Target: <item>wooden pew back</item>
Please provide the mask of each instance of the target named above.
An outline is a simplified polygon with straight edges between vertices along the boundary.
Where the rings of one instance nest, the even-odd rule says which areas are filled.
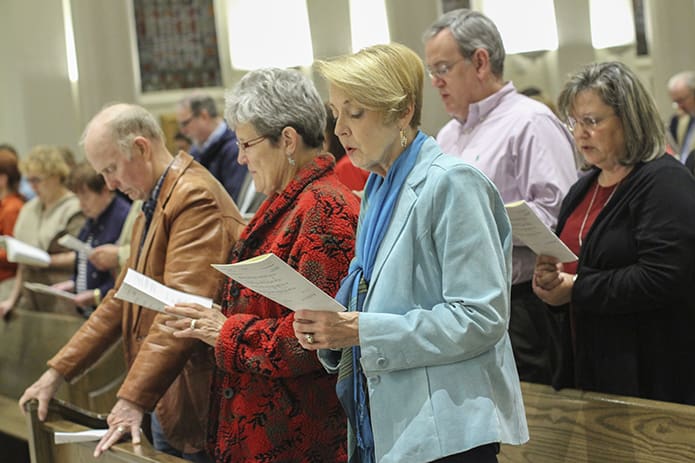
[[[75,432],[90,429],[105,429],[107,426],[104,415],[94,414],[57,400],[52,400],[49,406],[49,413],[47,418],[44,422],[38,421],[38,401],[30,401],[26,407],[28,412],[27,421],[30,436],[29,445],[32,463],[67,463],[87,461],[93,461],[93,453],[98,441],[58,444],[54,444],[54,432]],[[124,442],[114,445],[110,450],[103,454],[99,461],[103,463],[121,463],[125,462],[136,463],[186,463],[184,460],[156,451],[143,436],[142,444],[134,445],[129,442]]]
[[[12,312],[9,320],[0,323],[0,395],[14,399],[18,399],[26,388],[39,378],[46,369],[46,361],[50,358],[66,343],[82,324],[84,320],[78,317],[62,314],[16,310]],[[102,358],[95,366],[71,384],[64,384],[56,396],[85,409],[96,412],[109,412],[115,401],[115,395],[125,375],[125,363],[121,346],[118,342]]]
[[[523,446],[502,446],[499,458],[500,463],[518,463],[522,462],[545,463],[616,463],[621,462],[640,463],[695,462],[695,406],[683,405],[628,397],[571,390],[554,391],[552,387],[522,382],[522,388],[531,441]]]

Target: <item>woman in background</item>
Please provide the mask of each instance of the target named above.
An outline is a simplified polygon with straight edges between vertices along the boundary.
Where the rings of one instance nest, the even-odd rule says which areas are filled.
[[[15,307],[32,310],[67,313],[79,316],[73,303],[59,300],[51,296],[34,293],[23,288],[23,282],[35,282],[50,285],[69,279],[73,272],[73,260],[66,256],[67,249],[57,244],[58,238],[67,233],[76,236],[84,223],[85,219],[81,212],[78,199],[66,187],[65,182],[70,172],[70,167],[61,149],[53,146],[37,145],[19,164],[21,173],[25,176],[36,193],[36,197],[25,204],[18,217],[14,230],[14,236],[20,241],[48,252],[51,257],[49,268],[20,264],[11,294],[4,301],[0,302],[0,314],[5,315]]]
[[[571,188],[562,204],[556,233],[579,258],[579,262],[562,264],[550,256],[539,256],[534,277],[534,292],[549,305],[569,312],[571,339],[564,380],[553,385],[659,400],[695,404],[695,369],[687,367],[695,357],[695,345],[691,340],[695,325],[695,181],[683,165],[671,156],[664,156],[664,128],[653,100],[633,71],[618,61],[588,65],[569,80],[559,99],[560,110],[573,134],[576,146],[591,170]]]
[[[93,248],[116,242],[120,236],[131,206],[123,197],[108,189],[103,176],[95,171],[86,160],[75,166],[68,179],[67,185],[79,200],[81,209],[87,220],[76,238]],[[90,262],[88,253],[69,251],[66,260],[72,256],[74,271],[72,279],[52,285],[56,288],[75,293],[75,304],[78,311],[84,316],[89,316],[114,285],[117,274],[109,269],[99,270]]]
[[[14,227],[20,211],[24,203],[24,198],[18,193],[18,189],[21,176],[18,166],[18,161],[16,153],[11,149],[7,149],[0,145],[0,235],[13,236]],[[8,262],[5,247],[0,247],[0,300],[7,298],[12,290],[14,283],[13,279],[17,270],[17,264]]]

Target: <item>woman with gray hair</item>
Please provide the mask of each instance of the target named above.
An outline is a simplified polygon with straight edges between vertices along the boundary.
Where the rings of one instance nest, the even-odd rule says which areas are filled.
[[[535,293],[549,305],[569,312],[571,340],[566,363],[567,374],[554,385],[675,402],[695,404],[695,371],[685,367],[695,356],[695,346],[689,339],[695,328],[695,218],[695,180],[681,164],[671,156],[664,156],[664,129],[654,102],[635,74],[621,62],[590,64],[571,78],[560,96],[559,106],[574,137],[577,149],[591,169],[571,189],[563,202],[556,231],[561,239],[579,258],[578,262],[562,263],[549,256],[538,256],[533,285]]]
[[[176,336],[197,338],[214,347],[216,360],[208,438],[211,452],[217,462],[248,462],[271,461],[294,462],[342,462],[346,460],[346,418],[334,393],[335,379],[326,373],[313,352],[303,349],[293,332],[294,312],[229,279],[224,290],[221,312],[196,305],[178,305],[166,310],[187,318],[167,323],[177,329]],[[322,151],[326,115],[323,103],[312,83],[295,70],[263,69],[248,73],[227,96],[226,118],[238,137],[240,163],[247,165],[257,188],[268,197],[243,232],[231,254],[231,263],[272,252],[328,294],[335,294],[352,258],[359,205],[357,197],[340,182],[334,171],[334,157]]]

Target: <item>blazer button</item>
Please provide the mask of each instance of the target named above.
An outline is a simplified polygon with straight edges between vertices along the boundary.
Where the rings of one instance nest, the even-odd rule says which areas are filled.
[[[231,296],[235,298],[236,298],[239,296],[240,292],[239,287],[235,285],[236,286],[233,286],[230,292]]]
[[[376,365],[380,368],[384,368],[387,366],[388,362],[386,358],[381,357],[376,360]]]
[[[373,376],[369,378],[369,383],[373,386],[375,386],[379,384],[380,382],[380,376],[376,375],[378,376]]]
[[[225,388],[223,392],[223,397],[224,395],[225,399],[230,399],[233,397],[234,393],[234,392],[232,388]]]

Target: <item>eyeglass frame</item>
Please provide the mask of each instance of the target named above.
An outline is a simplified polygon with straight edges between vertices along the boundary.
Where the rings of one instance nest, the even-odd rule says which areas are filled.
[[[430,79],[443,79],[453,68],[456,64],[467,59],[463,57],[450,63],[441,63],[435,66],[436,69],[432,69],[430,66],[426,66],[426,71]]]
[[[43,182],[46,178],[46,176],[28,176],[30,177],[26,177],[26,179],[27,183],[32,184],[38,184]]]
[[[179,122],[178,124],[181,129],[185,128],[191,123],[193,119],[198,117],[200,115],[198,114],[192,114],[191,116],[184,120],[180,121]]]
[[[599,124],[612,117],[618,117],[616,113],[610,115],[599,118],[590,115],[584,116],[578,119],[574,118],[573,116],[567,115],[566,120],[566,126],[570,132],[574,133],[576,129],[578,124],[582,126],[586,130],[591,132],[595,131]]]
[[[260,143],[269,137],[268,135],[261,135],[257,137],[252,139],[245,142],[240,142],[237,138],[236,143],[238,148],[240,152],[246,151],[247,149],[256,145]]]

